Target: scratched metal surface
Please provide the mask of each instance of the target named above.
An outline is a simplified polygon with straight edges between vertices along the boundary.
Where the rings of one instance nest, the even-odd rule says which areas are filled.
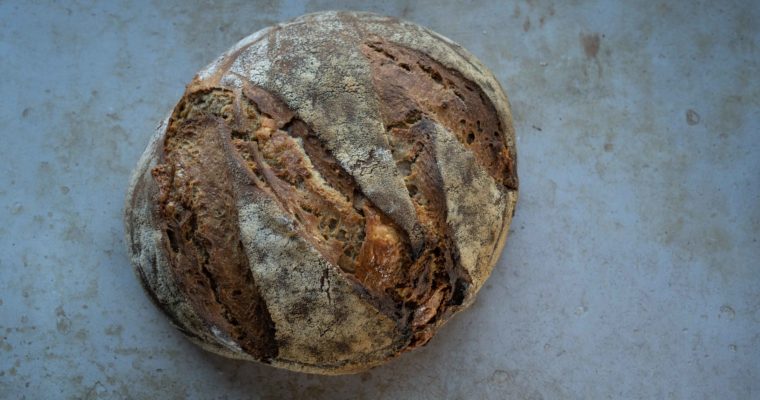
[[[189,4],[183,1],[34,3],[0,0],[0,398],[55,399],[81,398],[314,399],[396,399],[609,398],[760,399],[760,48],[760,2],[705,2],[523,1],[445,2],[398,0],[379,5],[355,2],[232,1],[221,4]],[[333,8],[369,10],[402,17],[430,27],[467,47],[493,69],[511,97],[518,135],[521,200],[504,255],[473,308],[454,319],[427,347],[367,373],[341,377],[308,376],[225,359],[198,350],[173,329],[142,292],[125,254],[121,213],[129,174],[157,122],[175,102],[195,72],[242,37],[265,26],[307,12]]]

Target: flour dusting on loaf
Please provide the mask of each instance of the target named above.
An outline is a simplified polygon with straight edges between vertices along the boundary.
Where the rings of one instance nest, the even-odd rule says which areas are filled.
[[[335,374],[360,372],[427,343],[446,321],[470,304],[500,256],[516,202],[518,185],[513,125],[507,98],[489,70],[456,43],[415,24],[367,13],[321,12],[268,28],[245,38],[196,75],[166,121],[159,126],[132,178],[125,217],[130,255],[146,290],[180,330],[202,347],[222,355],[310,373]]]

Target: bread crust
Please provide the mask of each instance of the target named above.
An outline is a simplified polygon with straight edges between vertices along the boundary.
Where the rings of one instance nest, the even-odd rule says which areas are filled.
[[[321,12],[265,29],[244,39],[196,75],[170,116],[157,128],[130,181],[125,217],[129,253],[145,288],[174,324],[203,348],[228,357],[258,361],[293,370],[321,374],[357,373],[426,343],[451,316],[470,305],[500,256],[516,204],[518,187],[514,130],[508,101],[495,77],[468,52],[446,38],[414,24],[368,13]]]

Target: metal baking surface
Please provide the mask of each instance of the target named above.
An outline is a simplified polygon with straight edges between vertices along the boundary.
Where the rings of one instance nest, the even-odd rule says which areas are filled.
[[[0,2],[0,255],[0,397],[12,399],[183,398],[435,399],[574,398],[758,398],[760,394],[760,197],[760,7],[757,2],[535,2],[392,1],[382,6],[352,2],[238,2],[198,5],[177,1],[124,5],[44,4],[10,1]],[[473,308],[454,318],[426,347],[364,374],[336,377],[303,375],[218,357],[196,348],[175,331],[143,292],[126,256],[121,215],[128,178],[154,127],[176,101],[195,72],[242,37],[268,25],[309,12],[337,8],[374,11],[413,20],[461,43],[493,70],[510,95],[518,134],[521,199],[504,254]]]

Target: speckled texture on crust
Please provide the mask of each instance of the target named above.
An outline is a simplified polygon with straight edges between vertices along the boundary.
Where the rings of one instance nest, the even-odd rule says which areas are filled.
[[[425,54],[477,85],[497,111],[510,159],[516,160],[513,125],[507,99],[493,75],[460,46],[426,29],[410,23],[366,13],[326,12],[303,16],[291,22],[267,28],[244,39],[198,74],[190,87],[224,87],[236,90],[252,84],[276,95],[315,132],[344,170],[351,175],[370,201],[406,231],[413,246],[421,242],[423,235],[415,207],[391,153],[371,76],[370,64],[360,48],[363,42],[376,37]],[[275,323],[279,354],[269,362],[275,366],[312,373],[333,374],[357,372],[381,363],[405,350],[410,338],[388,312],[378,309],[366,292],[322,256],[313,246],[292,232],[293,219],[266,196],[248,188],[244,170],[232,157],[229,162],[237,192],[239,228],[254,280]],[[454,307],[432,324],[431,333],[471,302],[498,259],[504,243],[517,198],[517,189],[500,185],[476,162],[475,155],[444,127],[435,124],[434,148],[448,213],[447,220],[461,266],[468,272],[470,281],[460,305]],[[160,240],[162,232],[155,202],[158,189],[149,172],[159,160],[167,122],[160,124],[134,175],[129,190],[126,218],[130,254],[146,289],[182,331],[208,350],[233,358],[255,360],[224,333],[204,322],[173,282]]]

